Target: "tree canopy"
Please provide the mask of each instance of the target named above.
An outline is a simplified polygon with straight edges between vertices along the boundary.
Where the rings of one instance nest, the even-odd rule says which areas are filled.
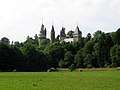
[[[9,39],[5,37],[1,38],[0,45],[0,71],[12,71],[16,69],[18,71],[47,71],[47,69],[52,68],[68,68],[72,71],[76,68],[82,68],[101,67],[119,67],[120,65],[120,30],[119,28],[116,32],[106,33],[99,30],[94,33],[93,36],[93,38],[89,32],[86,37],[81,37],[79,42],[59,42],[57,39],[56,42],[52,43],[47,39],[43,39],[39,45],[39,43],[37,35],[35,35],[35,38],[27,37],[27,39],[26,41],[21,43],[17,41],[11,44],[10,43]],[[72,37],[73,32],[71,31],[68,33],[69,37]]]

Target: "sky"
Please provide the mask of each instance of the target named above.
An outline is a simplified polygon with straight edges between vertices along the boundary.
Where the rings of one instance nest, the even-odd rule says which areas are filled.
[[[26,40],[27,36],[33,37],[36,35],[34,34],[39,34],[42,22],[45,26],[47,30],[47,35],[48,39],[50,36],[50,32],[52,27],[52,23],[54,25],[56,36],[59,34],[62,27],[62,26],[66,28],[66,34],[69,30],[73,30],[74,31],[77,25],[78,25],[84,37],[88,34],[86,33],[91,33],[92,35],[98,30],[100,30],[106,33],[116,31],[119,27],[120,29],[120,0],[0,0],[0,38],[5,37],[9,38],[10,40],[15,42],[16,41],[23,42]]]

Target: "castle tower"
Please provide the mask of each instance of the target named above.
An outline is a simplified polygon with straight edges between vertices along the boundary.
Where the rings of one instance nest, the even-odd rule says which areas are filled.
[[[80,39],[82,36],[82,32],[80,31],[78,26],[77,26],[73,34],[73,41],[75,42],[76,41],[80,41]]]
[[[66,38],[65,29],[63,26],[62,29],[60,32],[60,40],[64,40]]]
[[[38,37],[39,47],[41,44],[41,40],[46,39],[46,29],[44,25],[42,24],[40,31],[39,38]]]
[[[44,25],[42,24],[40,31],[39,37],[40,36],[39,38],[42,39],[46,39],[46,29]]]
[[[52,24],[51,36],[51,43],[54,43],[55,41],[55,35],[54,26]]]

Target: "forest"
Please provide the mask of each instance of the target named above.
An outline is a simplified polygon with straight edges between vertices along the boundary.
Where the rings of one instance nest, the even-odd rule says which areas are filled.
[[[46,71],[50,68],[69,68],[70,71],[72,71],[76,69],[77,68],[103,68],[108,67],[106,68],[116,67],[120,67],[120,28],[114,32],[107,33],[100,31],[102,30],[97,30],[93,35],[93,37],[89,32],[86,37],[81,37],[81,38],[79,42],[60,42],[58,41],[54,43],[51,43],[47,40],[43,40],[40,46],[39,47],[38,38],[34,37],[35,38],[29,37],[27,37],[26,41],[21,43],[19,42],[10,43],[10,40],[6,37],[1,38],[0,43],[0,71],[13,71],[15,70],[21,72],[31,72]]]

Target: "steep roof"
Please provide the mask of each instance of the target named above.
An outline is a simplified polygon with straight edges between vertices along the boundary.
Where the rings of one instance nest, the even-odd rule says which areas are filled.
[[[79,27],[77,26],[74,32],[74,34],[79,34],[80,32]]]
[[[54,30],[54,26],[52,24],[52,28],[51,32],[56,32]]]

